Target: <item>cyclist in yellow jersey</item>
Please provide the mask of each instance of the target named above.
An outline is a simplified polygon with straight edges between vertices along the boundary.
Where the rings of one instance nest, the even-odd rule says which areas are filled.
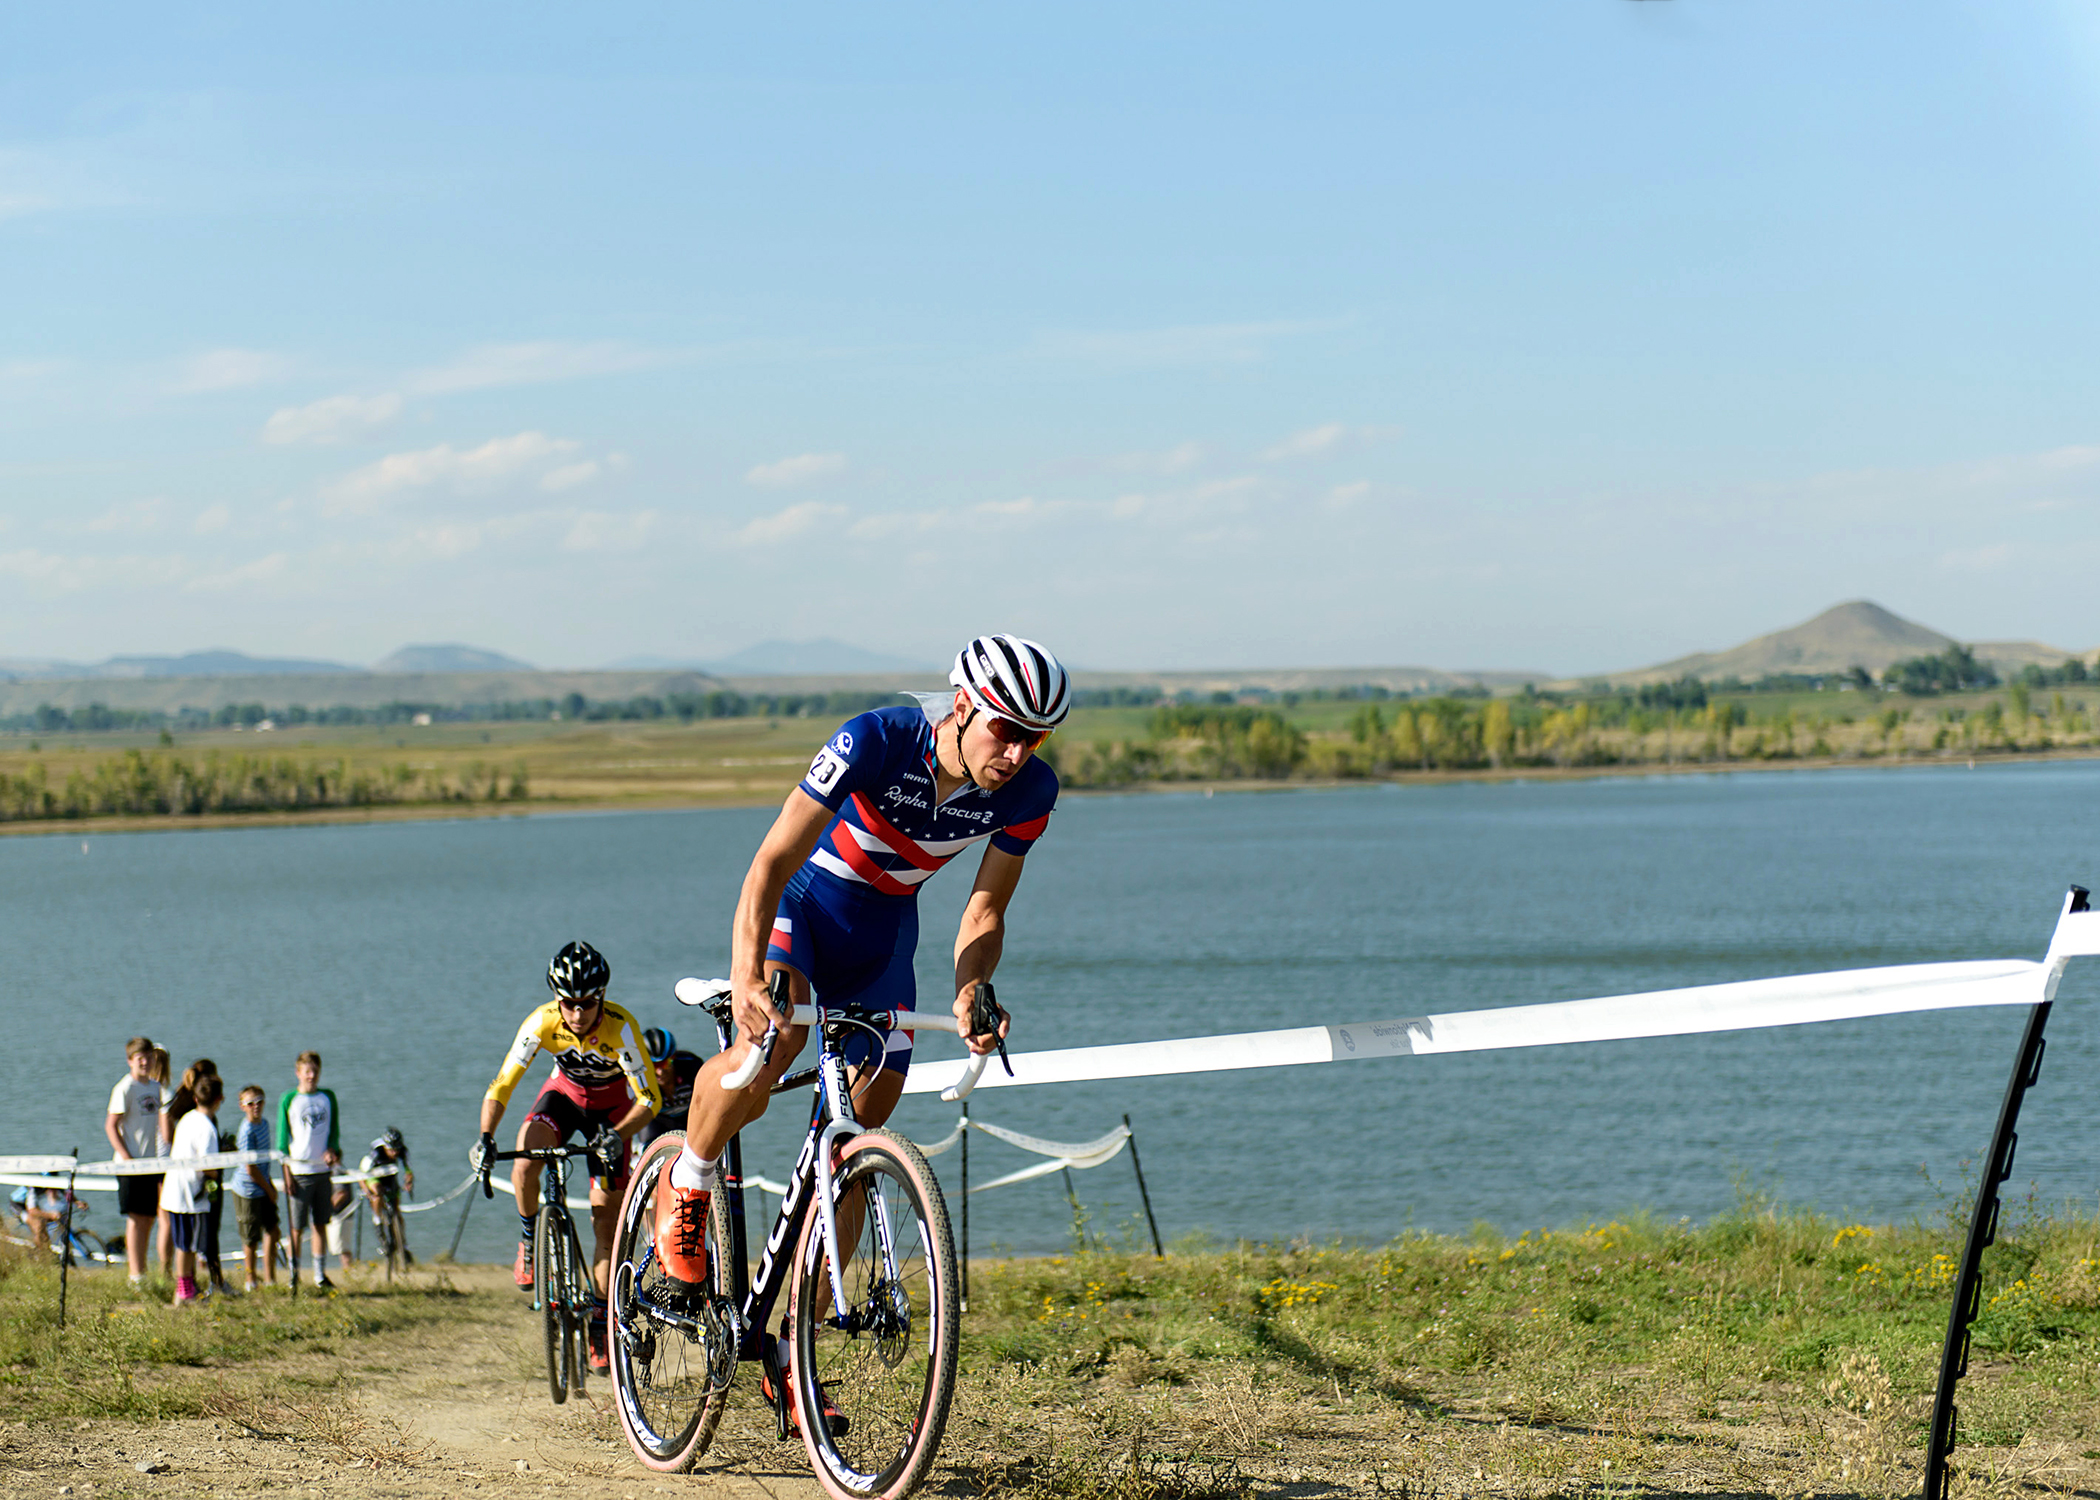
[[[628,1179],[628,1142],[661,1108],[660,1090],[633,1016],[605,999],[610,967],[597,951],[581,941],[567,944],[549,965],[548,983],[556,998],[528,1015],[482,1104],[476,1164],[497,1148],[494,1135],[510,1096],[541,1049],[552,1053],[555,1066],[518,1133],[517,1150],[554,1147],[580,1133],[592,1147],[590,1200],[596,1241],[592,1271],[601,1300],[606,1290],[617,1206]],[[513,1181],[522,1229],[513,1275],[521,1289],[530,1289],[533,1279],[531,1231],[539,1203],[541,1164],[522,1160],[513,1164]],[[603,1368],[602,1320],[592,1320],[591,1364]]]

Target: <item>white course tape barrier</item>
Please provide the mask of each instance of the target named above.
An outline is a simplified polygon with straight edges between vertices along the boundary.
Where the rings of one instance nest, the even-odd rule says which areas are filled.
[[[1102,1165],[1120,1155],[1132,1138],[1128,1126],[1120,1125],[1098,1140],[1082,1144],[1067,1144],[1039,1139],[973,1120],[972,1126],[983,1132],[1026,1151],[1051,1158],[970,1188],[970,1195],[1069,1169],[1084,1170]]]
[[[588,1198],[565,1197],[564,1202],[571,1210],[588,1211],[593,1207]],[[515,1189],[507,1179],[491,1175],[491,1185],[502,1192],[515,1196]]]
[[[1991,960],[1897,966],[1808,974],[1608,997],[1339,1025],[1017,1054],[1012,1057],[1013,1077],[994,1067],[985,1069],[977,1087],[998,1087],[1321,1063],[1355,1059],[1646,1038],[1803,1024],[1975,1006],[2030,1005],[2053,998],[2069,958],[2100,955],[2100,911],[2074,911],[2067,893],[2045,960]],[[960,1059],[914,1065],[905,1093],[938,1092],[960,1081],[966,1062]]]
[[[1327,1063],[1346,1060],[1634,1039],[1815,1023],[1950,1008],[2037,1003],[2061,969],[2023,959],[1897,966],[1736,982],[1646,993],[1336,1025],[1013,1054],[1011,1078],[998,1068],[986,1069],[976,1086],[986,1088]],[[965,1063],[961,1059],[915,1064],[904,1090],[909,1094],[940,1092],[960,1079]]]

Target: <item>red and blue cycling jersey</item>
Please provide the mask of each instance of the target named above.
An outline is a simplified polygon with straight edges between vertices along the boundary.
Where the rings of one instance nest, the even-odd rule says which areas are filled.
[[[835,814],[809,859],[790,881],[774,919],[767,957],[802,972],[821,1002],[873,1010],[915,1009],[914,955],[918,932],[916,892],[925,879],[964,851],[987,841],[1010,855],[1025,855],[1043,832],[1056,799],[1058,779],[1048,766],[1031,757],[1006,784],[990,792],[967,783],[944,802],[936,800],[934,726],[918,707],[873,710],[848,721],[817,754],[800,788]],[[909,1065],[910,1032],[892,1032],[883,1045],[882,1067],[902,1073]],[[870,1062],[875,1048],[851,1046],[849,1059]]]
[[[934,727],[921,709],[900,707],[874,710],[850,719],[817,754],[800,787],[836,814],[808,863],[832,881],[898,898],[914,897],[918,886],[962,851],[987,840],[1006,853],[1024,856],[1045,828],[1059,789],[1054,771],[1033,757],[1004,785],[990,792],[968,784],[936,806]]]

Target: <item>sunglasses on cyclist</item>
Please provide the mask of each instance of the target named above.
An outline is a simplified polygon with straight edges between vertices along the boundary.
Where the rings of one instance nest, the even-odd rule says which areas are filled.
[[[1030,729],[1003,718],[986,715],[986,724],[989,732],[1002,744],[1023,746],[1032,750],[1037,747],[1048,737],[1049,731]]]
[[[561,995],[557,996],[558,1003],[565,1009],[582,1010],[604,1004],[605,992],[601,990],[579,997]]]

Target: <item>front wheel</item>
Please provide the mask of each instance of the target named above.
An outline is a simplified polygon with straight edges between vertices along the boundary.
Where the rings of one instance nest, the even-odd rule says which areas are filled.
[[[693,1289],[664,1277],[654,1250],[654,1209],[657,1185],[684,1146],[684,1132],[671,1132],[654,1141],[634,1160],[616,1226],[608,1302],[608,1352],[620,1421],[637,1459],[649,1469],[669,1473],[687,1472],[709,1445],[721,1415],[736,1362],[736,1316],[731,1285],[729,1212],[725,1192],[711,1194],[706,1237],[710,1274],[707,1286]]]
[[[556,1404],[565,1403],[574,1373],[573,1315],[568,1305],[570,1276],[567,1264],[568,1239],[554,1209],[543,1204],[535,1219],[535,1257],[536,1293],[541,1307],[550,1394]]]
[[[837,1307],[819,1213],[808,1213],[791,1275],[792,1383],[797,1417],[817,1478],[833,1500],[899,1500],[925,1479],[941,1439],[952,1395],[957,1357],[957,1270],[947,1210],[936,1178],[916,1146],[884,1129],[858,1135],[842,1148],[833,1173],[837,1226],[844,1257],[845,1314]]]

